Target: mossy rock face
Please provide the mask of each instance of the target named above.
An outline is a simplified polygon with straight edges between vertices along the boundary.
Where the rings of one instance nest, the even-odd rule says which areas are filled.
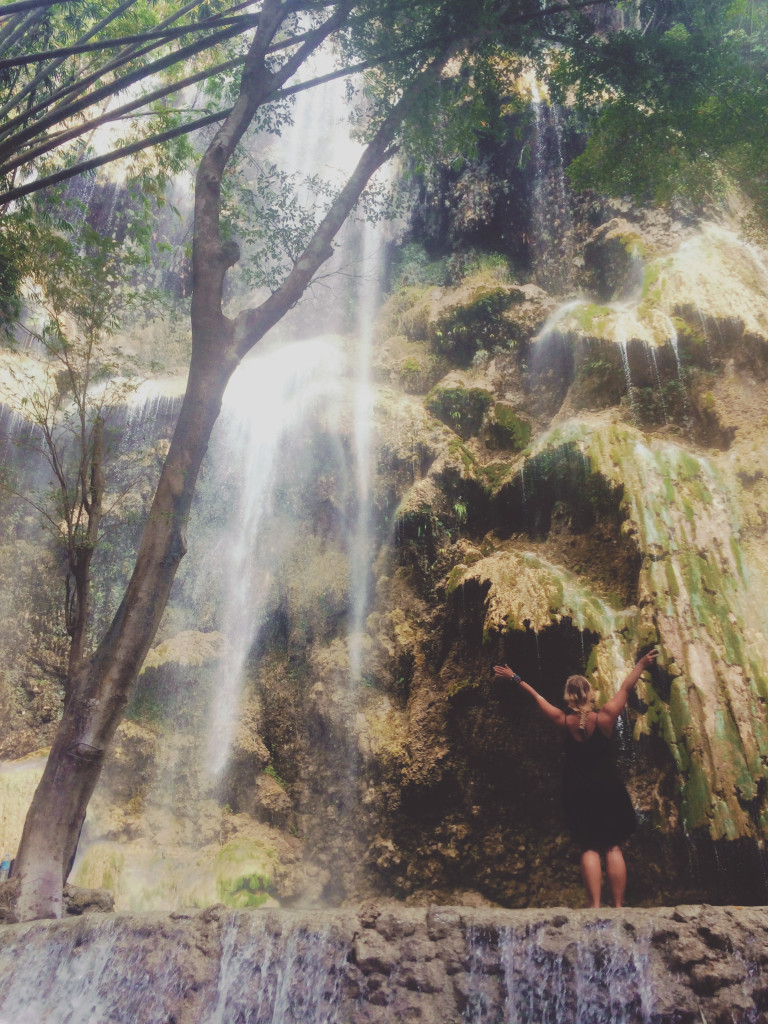
[[[490,350],[496,346],[507,347],[514,338],[514,332],[510,323],[504,316],[505,311],[513,304],[522,300],[525,296],[522,292],[503,287],[480,289],[470,302],[452,307],[443,313],[432,328],[431,339],[436,350],[446,354],[461,366],[468,366],[478,350]]]
[[[597,229],[584,247],[585,270],[583,283],[588,293],[596,296],[600,302],[623,297],[642,285],[644,275],[640,259],[643,253],[642,239],[635,225],[619,218],[615,218]]]
[[[572,399],[577,409],[601,409],[617,405],[626,391],[626,379],[618,346],[611,342],[600,341],[582,345],[578,352],[575,379],[571,394]]]
[[[268,899],[271,877],[275,864],[275,853],[260,843],[252,840],[240,839],[229,843],[218,852],[214,860],[214,866],[218,899],[227,906],[238,907],[258,907]]]
[[[219,902],[231,907],[258,907],[270,900],[273,874],[279,863],[276,851],[265,842],[254,839],[238,838],[217,849],[205,846],[198,851],[180,847],[166,848],[165,856],[146,840],[139,840],[129,846],[108,841],[90,844],[75,871],[78,884],[106,889],[114,894],[119,910],[152,910],[169,907],[205,907]]]
[[[514,451],[522,451],[529,445],[531,433],[531,426],[528,421],[518,416],[512,406],[502,402],[497,402],[494,407],[494,420],[489,423],[487,433],[487,444],[490,448]]]
[[[486,413],[491,404],[492,397],[487,390],[479,388],[468,388],[457,386],[438,386],[426,397],[426,407],[434,416],[449,426],[461,437],[466,439],[478,433]]]
[[[424,386],[429,374],[429,367],[426,359],[408,355],[399,365],[399,381],[402,388],[406,393],[416,394],[426,390]]]
[[[397,292],[390,301],[385,310],[385,314],[390,320],[392,329],[403,334],[412,341],[426,341],[428,337],[429,311],[429,289],[420,286],[404,288]]]
[[[426,586],[434,573],[438,549],[444,530],[441,519],[427,502],[422,502],[416,506],[399,510],[397,517],[395,533],[398,559],[401,566],[408,566],[415,572],[415,576]]]

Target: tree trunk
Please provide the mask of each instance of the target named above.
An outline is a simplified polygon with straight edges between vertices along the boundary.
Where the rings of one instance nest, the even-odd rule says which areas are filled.
[[[91,565],[99,537],[103,512],[103,499],[105,487],[103,437],[104,423],[100,415],[94,423],[88,482],[83,484],[82,505],[88,522],[84,542],[78,543],[76,534],[72,534],[68,552],[69,568],[67,583],[67,595],[66,618],[70,641],[67,676],[67,694],[72,692],[73,684],[82,663],[86,646],[90,613],[91,583]]]
[[[74,855],[88,803],[98,781],[105,755],[123,713],[131,688],[156,633],[179,562],[186,551],[186,525],[199,469],[221,406],[224,389],[241,359],[298,299],[321,264],[332,254],[332,241],[373,173],[391,153],[390,145],[403,111],[386,119],[285,283],[260,306],[230,321],[219,311],[224,275],[237,256],[235,250],[218,241],[218,215],[210,217],[207,207],[216,207],[223,168],[221,133],[207,151],[198,173],[195,248],[209,255],[205,279],[198,259],[192,310],[193,346],[188,383],[174,435],[143,534],[134,571],[118,611],[93,657],[77,672],[46,767],[28,814],[13,874],[22,881],[15,913],[19,920],[61,916],[63,885]]]
[[[16,913],[20,920],[60,916],[63,883],[77,844],[87,806],[99,777],[105,753],[122,716],[129,692],[155,634],[179,562],[186,549],[185,528],[198,471],[220,408],[222,394],[236,362],[225,359],[216,364],[193,357],[188,389],[142,539],[134,572],[116,616],[93,658],[75,675],[57,735],[27,818],[13,874],[22,880]]]

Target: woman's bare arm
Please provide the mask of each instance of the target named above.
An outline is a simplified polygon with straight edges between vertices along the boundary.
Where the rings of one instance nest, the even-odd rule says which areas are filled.
[[[565,728],[565,713],[553,705],[540,695],[534,688],[524,681],[507,665],[494,666],[494,671],[497,676],[516,682],[519,686],[533,697],[544,716],[557,727],[563,729]]]
[[[657,649],[653,649],[641,657],[627,677],[623,680],[614,696],[601,707],[598,713],[598,724],[603,732],[608,733],[612,730],[620,714],[626,705],[630,691],[635,687],[643,672],[654,663],[658,655]]]

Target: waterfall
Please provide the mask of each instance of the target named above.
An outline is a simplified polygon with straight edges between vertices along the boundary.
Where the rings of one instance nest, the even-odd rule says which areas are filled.
[[[243,708],[243,687],[252,682],[265,626],[297,621],[310,604],[301,591],[332,607],[342,643],[351,703],[362,672],[364,626],[369,604],[373,534],[370,508],[373,393],[370,355],[383,261],[381,229],[352,220],[343,231],[337,251],[316,287],[236,371],[227,389],[202,471],[189,527],[189,553],[177,578],[164,637],[174,650],[168,660],[161,652],[147,662],[173,676],[160,698],[140,679],[150,705],[176,721],[176,727],[165,726],[154,756],[154,778],[143,780],[142,800],[129,837],[108,823],[109,811],[97,799],[86,824],[73,878],[84,885],[109,885],[122,909],[175,909],[222,899],[242,906],[243,893],[222,892],[215,850],[227,844],[206,831],[207,823],[234,813],[228,803],[211,815],[214,801],[235,803],[228,790],[233,744]],[[336,83],[306,93],[293,109],[294,130],[281,138],[260,137],[265,157],[294,178],[298,202],[309,210],[317,201],[300,177],[310,169],[338,187],[361,152],[340,117],[340,85]],[[176,410],[175,386],[156,388],[149,382],[138,389],[124,423],[124,445],[145,443],[154,415],[164,420]],[[345,809],[354,806],[356,778],[351,747],[348,766],[336,773]],[[301,579],[301,573],[334,560],[334,595],[321,592],[319,578]],[[246,859],[255,878],[270,876],[270,858],[255,842]],[[183,652],[185,636],[208,651],[206,673],[195,673],[196,655]],[[328,519],[319,530],[312,529],[309,496],[326,488],[326,497],[315,502]],[[251,304],[253,295],[233,294],[232,305]],[[255,902],[268,899],[261,887]]]
[[[255,916],[230,917],[225,923],[215,1004],[207,1024],[227,1024],[234,1019],[249,1024],[333,1024],[337,1020],[341,993],[341,975],[347,960],[347,953],[329,921],[316,935],[301,927],[274,928],[274,922]]]
[[[223,521],[217,520],[218,542],[209,555],[200,585],[217,587],[221,595],[219,627],[228,639],[227,653],[219,669],[208,734],[206,763],[211,776],[219,775],[227,763],[246,658],[257,639],[270,586],[278,567],[273,556],[279,552],[273,541],[272,549],[260,543],[266,520],[283,514],[275,505],[274,488],[281,453],[301,443],[301,435],[319,412],[333,418],[340,399],[342,360],[340,350],[329,338],[318,338],[258,351],[237,370],[225,393],[221,419],[210,447],[215,477],[213,492],[227,497]]]
[[[357,303],[358,339],[355,375],[354,428],[356,473],[356,484],[358,499],[354,536],[351,547],[350,568],[352,587],[350,639],[350,681],[354,686],[359,682],[362,669],[361,634],[368,604],[371,551],[370,491],[372,467],[371,445],[372,441],[373,394],[371,376],[371,353],[374,332],[373,315],[378,303],[382,273],[382,253],[381,234],[373,225],[367,225],[363,232],[362,256],[363,276],[358,287]]]
[[[465,1024],[495,1024],[502,1010],[504,1024],[562,1024],[566,1021],[582,1024],[650,1024],[652,1001],[648,978],[649,934],[635,935],[630,943],[622,942],[621,932],[614,927],[589,922],[565,950],[547,931],[510,926],[493,933],[481,926],[470,929],[467,938],[469,957],[468,1002],[464,1017]],[[500,967],[503,981],[500,987],[495,977]]]
[[[534,132],[532,156],[534,178],[531,198],[535,277],[538,284],[554,294],[565,294],[573,287],[573,221],[563,155],[562,119],[559,107],[547,103],[540,84],[534,80],[531,85]]]
[[[147,919],[144,928],[125,927],[126,919],[114,918],[69,922],[63,927],[36,925],[15,929],[0,938],[0,1024],[122,1024],[163,1024],[177,1020],[178,1006],[188,1000],[198,1004],[195,1016],[182,1018],[208,1024],[334,1024],[338,1019],[342,975],[348,956],[348,946],[341,940],[334,922],[280,920],[271,915],[232,913],[220,920],[211,918],[206,951],[194,950],[194,937],[185,921],[167,921],[153,937],[153,924]]]

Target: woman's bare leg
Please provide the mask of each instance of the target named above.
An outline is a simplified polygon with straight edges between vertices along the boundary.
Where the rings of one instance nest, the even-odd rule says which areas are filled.
[[[592,850],[584,850],[581,857],[581,867],[583,880],[588,896],[590,907],[599,908],[600,904],[602,881],[602,872],[599,852]]]
[[[605,854],[607,874],[615,907],[621,907],[623,903],[627,876],[626,866],[621,848],[617,845],[608,849]]]

